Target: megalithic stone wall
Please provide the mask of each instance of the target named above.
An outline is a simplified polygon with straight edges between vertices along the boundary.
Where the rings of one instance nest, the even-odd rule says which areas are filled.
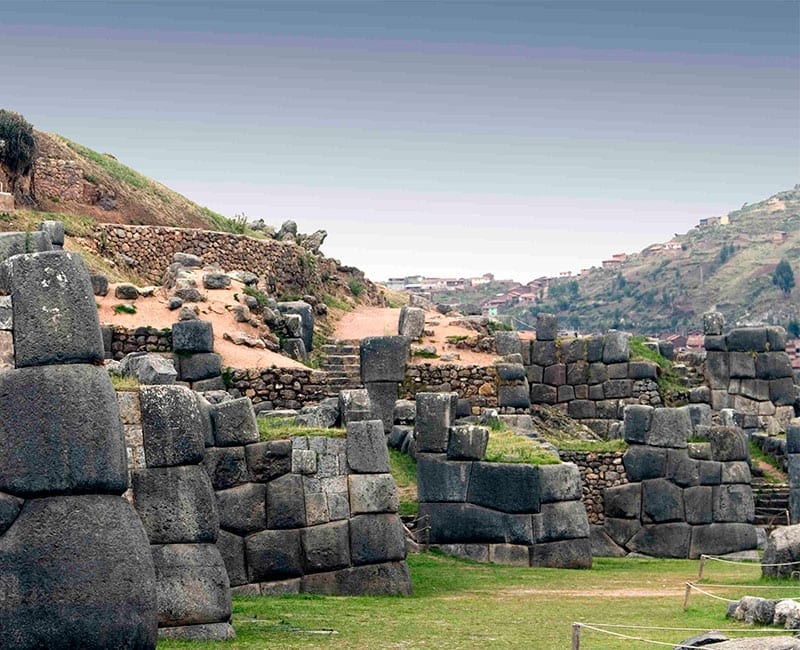
[[[706,357],[704,369],[706,380],[711,389],[711,404],[716,411],[731,407],[742,415],[743,428],[748,432],[765,431],[772,434],[785,430],[794,415],[794,404],[797,392],[794,382],[790,359],[785,351],[786,334],[782,327],[750,327],[733,329],[723,335],[721,318],[710,318],[715,314],[707,314],[704,320]]]
[[[132,506],[121,497],[128,484],[122,426],[116,399],[108,374],[98,364],[103,360],[103,345],[90,280],[81,257],[67,252],[57,251],[12,256],[0,268],[0,285],[11,298],[14,359],[16,368],[0,373],[0,646],[5,650],[27,648],[155,648],[157,622],[154,566],[144,528]],[[39,240],[19,234],[29,244]]]
[[[411,592],[403,527],[397,512],[399,501],[394,481],[389,472],[388,451],[381,421],[367,419],[370,404],[365,390],[343,392],[343,413],[347,412],[347,438],[296,436],[282,440],[260,441],[252,405],[247,398],[225,401],[212,406],[213,435],[203,463],[216,493],[221,528],[217,543],[224,559],[234,594],[267,595],[304,592],[347,595],[376,594],[406,594]]]
[[[140,387],[142,435],[146,468],[134,469],[132,478],[134,503],[150,540],[155,567],[158,610],[159,636],[192,640],[226,640],[236,637],[231,624],[231,601],[230,586],[224,562],[216,545],[219,532],[219,519],[215,495],[207,473],[201,465],[205,455],[205,444],[211,435],[210,415],[202,398],[187,388],[170,384]]]
[[[454,426],[457,393],[419,393],[417,397],[416,430],[419,512],[426,542],[437,546],[446,552],[479,561],[507,564],[561,568],[589,568],[592,562],[587,513],[581,501],[580,473],[574,464],[538,465],[483,462],[489,433],[485,428],[474,426]]]
[[[631,445],[622,458],[629,484],[606,489],[604,495],[604,532],[624,550],[658,557],[697,558],[702,554],[723,554],[755,548],[754,503],[750,482],[748,438],[740,428],[710,426],[709,406],[697,404],[679,408],[655,408],[639,405],[628,406],[625,410],[624,429],[625,440]],[[689,443],[688,438],[706,437],[709,442]]]

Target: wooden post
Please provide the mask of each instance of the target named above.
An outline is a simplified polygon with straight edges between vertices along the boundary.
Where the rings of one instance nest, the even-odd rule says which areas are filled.
[[[687,581],[686,584],[685,599],[684,597],[683,610],[685,611],[688,609],[691,590],[692,588],[692,583]]]
[[[701,555],[700,560],[698,576],[698,580],[702,580],[706,558],[706,556],[705,555]]]
[[[572,628],[572,639],[571,650],[580,650],[580,639],[581,623],[573,623]]]

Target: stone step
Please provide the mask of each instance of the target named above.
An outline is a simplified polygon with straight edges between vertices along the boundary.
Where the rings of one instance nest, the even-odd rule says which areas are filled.
[[[360,364],[358,357],[349,355],[333,356],[330,355],[321,360],[322,364],[330,366],[341,366],[358,367]]]
[[[347,345],[340,345],[326,344],[320,347],[321,352],[327,355],[358,355],[359,351],[359,347]]]

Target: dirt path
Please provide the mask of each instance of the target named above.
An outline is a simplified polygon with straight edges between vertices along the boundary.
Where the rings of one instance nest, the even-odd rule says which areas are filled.
[[[422,342],[414,345],[434,345],[438,355],[458,355],[453,361],[420,357],[412,358],[411,364],[430,363],[437,365],[454,362],[463,365],[491,365],[496,357],[491,354],[479,353],[468,350],[458,349],[448,341],[448,337],[475,336],[477,332],[451,323],[456,319],[446,317],[434,311],[428,311],[426,315],[425,329],[432,334],[424,336]],[[359,306],[355,310],[346,313],[337,324],[332,337],[337,340],[358,340],[372,336],[389,336],[398,334],[399,309]]]

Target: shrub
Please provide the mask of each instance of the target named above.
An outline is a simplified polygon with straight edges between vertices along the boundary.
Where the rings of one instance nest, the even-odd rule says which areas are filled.
[[[122,303],[115,306],[114,309],[115,314],[125,313],[126,314],[135,314],[137,310],[135,305]]]
[[[361,281],[356,278],[351,278],[348,282],[348,287],[353,296],[356,297],[360,296],[365,290],[365,285]]]
[[[34,161],[36,150],[36,143],[32,125],[25,120],[23,116],[15,112],[0,108],[0,140],[3,144],[0,148],[0,159],[14,174],[24,174],[29,171]]]

